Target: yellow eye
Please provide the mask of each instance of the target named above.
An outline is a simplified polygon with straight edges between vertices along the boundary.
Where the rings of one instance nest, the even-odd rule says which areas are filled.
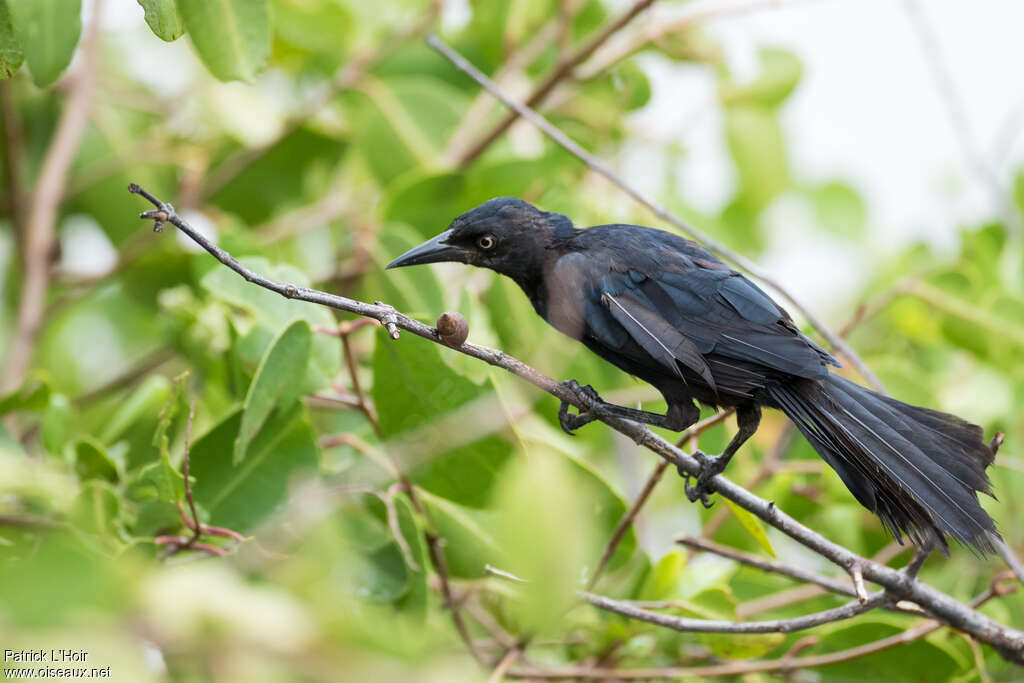
[[[496,242],[495,238],[491,235],[484,235],[478,239],[478,245],[481,249],[488,250],[494,247]]]

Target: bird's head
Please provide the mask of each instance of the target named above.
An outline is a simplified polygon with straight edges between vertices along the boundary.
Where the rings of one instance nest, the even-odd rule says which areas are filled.
[[[388,269],[421,264],[444,262],[459,262],[487,268],[518,279],[541,267],[545,250],[556,240],[573,231],[572,222],[563,215],[542,211],[517,198],[502,197],[490,200],[456,218],[444,232],[403,254],[388,265]]]

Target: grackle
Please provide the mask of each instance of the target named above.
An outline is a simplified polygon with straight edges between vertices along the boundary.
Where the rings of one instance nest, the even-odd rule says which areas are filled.
[[[738,431],[719,456],[694,453],[702,467],[694,486],[687,485],[687,497],[707,504],[712,479],[759,426],[762,406],[782,410],[863,506],[874,512],[901,543],[904,534],[923,548],[935,541],[948,554],[947,535],[982,552],[992,552],[998,535],[995,523],[978,502],[977,492],[991,494],[986,469],[994,459],[996,444],[985,444],[981,428],[949,414],[909,405],[867,389],[830,372],[828,366],[840,366],[830,354],[800,332],[789,315],[760,288],[693,241],[653,228],[618,224],[576,229],[568,217],[540,210],[517,198],[495,198],[457,217],[445,232],[398,257],[388,268],[439,262],[458,262],[489,268],[514,280],[528,296],[536,312],[551,325],[621,369],[657,387],[668,403],[665,415],[605,403],[592,388],[568,380],[567,385],[593,406],[581,414],[571,414],[564,402],[558,414],[567,433],[601,416],[616,416],[681,432],[700,417],[696,403],[735,408]]]

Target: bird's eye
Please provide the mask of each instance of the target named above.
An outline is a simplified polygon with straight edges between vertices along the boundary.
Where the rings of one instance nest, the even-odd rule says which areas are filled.
[[[480,248],[486,250],[492,249],[495,246],[496,242],[495,238],[491,235],[483,235],[478,239],[477,243]]]

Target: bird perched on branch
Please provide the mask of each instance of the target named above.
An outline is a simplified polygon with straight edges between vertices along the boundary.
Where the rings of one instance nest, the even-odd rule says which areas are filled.
[[[398,257],[388,268],[439,262],[459,262],[488,268],[513,279],[529,298],[536,312],[554,327],[619,368],[657,387],[669,405],[665,415],[605,403],[593,389],[570,380],[566,384],[593,407],[580,414],[571,414],[564,402],[558,416],[567,433],[601,416],[614,416],[680,431],[698,421],[700,404],[735,408],[738,431],[720,455],[694,454],[703,467],[692,487],[687,479],[687,497],[707,504],[710,481],[759,427],[762,406],[783,410],[860,503],[880,517],[899,542],[905,535],[922,547],[935,541],[948,553],[946,535],[983,552],[992,552],[998,535],[995,523],[978,502],[977,492],[991,494],[986,469],[993,461],[998,442],[984,443],[982,429],[955,416],[901,402],[858,385],[828,371],[839,362],[797,329],[790,315],[757,286],[696,243],[673,234],[646,227],[616,224],[577,230],[567,216],[541,211],[521,199],[495,198],[457,217],[445,232]]]

